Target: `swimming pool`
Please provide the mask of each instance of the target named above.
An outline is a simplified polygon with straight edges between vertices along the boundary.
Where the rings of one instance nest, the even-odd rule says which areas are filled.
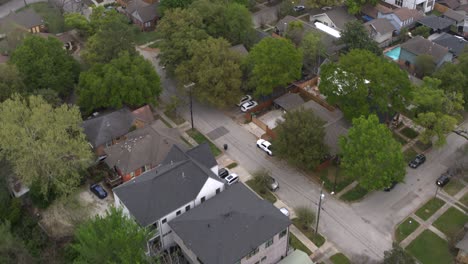
[[[397,61],[399,58],[400,53],[401,49],[401,47],[399,46],[397,47],[396,47],[384,53],[386,56],[391,58],[392,60]]]

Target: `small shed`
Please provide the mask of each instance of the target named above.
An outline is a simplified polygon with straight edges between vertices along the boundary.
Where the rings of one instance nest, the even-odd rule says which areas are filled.
[[[299,94],[295,93],[288,93],[274,100],[274,105],[277,107],[282,109],[287,112],[304,104],[305,101],[303,100]]]

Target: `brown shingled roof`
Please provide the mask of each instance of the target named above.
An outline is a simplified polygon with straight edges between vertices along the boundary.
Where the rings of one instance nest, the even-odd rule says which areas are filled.
[[[414,20],[415,21],[421,17],[423,16],[423,14],[416,10],[412,10],[405,7],[404,7],[402,8],[401,8],[394,10],[394,14],[402,21],[404,21],[410,19],[412,16]]]

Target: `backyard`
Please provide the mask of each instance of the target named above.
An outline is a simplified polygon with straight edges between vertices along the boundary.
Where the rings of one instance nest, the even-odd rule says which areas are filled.
[[[402,241],[417,229],[420,225],[418,222],[413,219],[414,218],[408,217],[410,218],[405,219],[397,228],[395,232],[395,237],[397,242],[401,242]]]
[[[447,241],[441,238],[434,233],[428,230],[426,230],[414,240],[410,243],[406,249],[409,252],[423,264],[442,264],[440,263],[448,264],[453,263],[453,256],[450,254]]]
[[[445,204],[445,202],[437,198],[433,198],[427,202],[422,207],[417,210],[415,214],[422,219],[425,220],[429,219],[435,212]]]

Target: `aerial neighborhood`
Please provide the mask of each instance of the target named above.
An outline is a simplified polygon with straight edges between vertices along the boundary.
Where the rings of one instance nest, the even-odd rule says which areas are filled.
[[[129,263],[186,264],[468,264],[468,0],[11,0],[0,0],[0,263]]]

